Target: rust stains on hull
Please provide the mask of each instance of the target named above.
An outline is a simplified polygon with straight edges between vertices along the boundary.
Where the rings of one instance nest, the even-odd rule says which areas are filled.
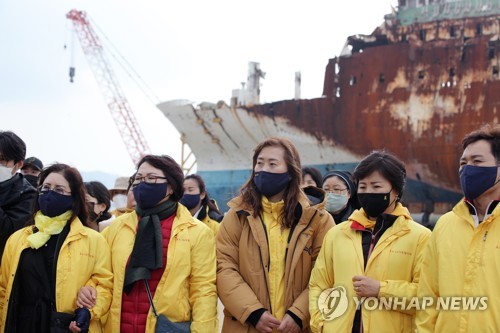
[[[350,53],[330,60],[326,68],[323,97],[309,100],[290,100],[254,106],[248,108],[256,117],[265,116],[273,119],[278,116],[288,118],[289,124],[317,137],[318,141],[331,140],[355,154],[362,156],[375,149],[386,148],[406,161],[410,177],[456,191],[460,190],[457,171],[459,157],[461,153],[460,142],[465,134],[487,123],[498,123],[500,114],[499,41],[499,15],[474,19],[470,18],[432,22],[402,26],[388,20],[369,36],[353,36],[349,38]]]

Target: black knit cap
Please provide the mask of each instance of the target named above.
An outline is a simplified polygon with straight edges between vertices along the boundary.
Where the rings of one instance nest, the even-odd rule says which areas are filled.
[[[340,178],[347,184],[351,197],[356,195],[356,188],[353,181],[352,180],[352,174],[348,171],[335,170],[327,173],[323,178],[323,182],[324,184],[325,180],[333,176],[336,176]]]

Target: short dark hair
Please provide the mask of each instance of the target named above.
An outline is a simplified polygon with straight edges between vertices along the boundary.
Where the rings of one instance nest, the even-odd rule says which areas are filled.
[[[405,185],[406,171],[404,163],[395,156],[386,151],[373,151],[360,162],[354,170],[353,177],[356,183],[359,184],[359,181],[377,171],[386,179],[390,182],[393,188],[398,194],[398,201],[401,199]]]
[[[96,181],[84,182],[87,194],[97,199],[97,204],[105,204],[105,209],[104,211],[97,221],[98,222],[111,218],[111,214],[108,211],[110,207],[110,195],[109,191],[105,185],[100,182]]]
[[[144,163],[146,162],[158,169],[162,170],[166,178],[169,185],[172,188],[173,192],[171,196],[171,199],[177,202],[182,198],[184,192],[183,185],[184,176],[183,172],[181,168],[175,160],[171,157],[167,155],[145,155],[139,162],[137,166],[137,170]]]
[[[317,186],[317,187],[321,188],[322,186],[322,177],[321,173],[317,168],[311,167],[303,167],[302,170],[302,180],[306,174],[310,175],[311,177],[315,182]]]
[[[484,140],[490,143],[491,151],[492,154],[495,158],[498,164],[500,161],[500,124],[491,125],[487,124],[482,127],[478,130],[471,132],[464,137],[462,141],[462,147],[464,151],[467,147],[469,145],[480,140]]]
[[[39,176],[39,184],[42,184],[49,174],[54,173],[59,173],[68,181],[71,192],[71,196],[73,199],[73,205],[71,209],[74,212],[70,219],[71,222],[77,215],[83,225],[87,226],[88,214],[85,197],[85,189],[80,172],[75,168],[65,164],[59,163],[55,163],[44,169]],[[37,199],[35,206],[35,214],[40,208]]]
[[[13,160],[15,164],[24,160],[26,156],[26,145],[24,141],[18,136],[14,133],[10,131],[0,131],[0,158],[8,161]]]

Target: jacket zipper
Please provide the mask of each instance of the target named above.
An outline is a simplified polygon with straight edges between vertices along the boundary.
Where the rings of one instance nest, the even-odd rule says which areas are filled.
[[[482,245],[481,249],[480,258],[480,265],[484,265],[484,256],[486,244],[487,234],[488,236],[488,231],[487,229],[484,233]]]
[[[60,250],[61,250],[63,245],[64,245],[64,241],[63,239],[63,244],[60,243],[61,241],[61,233],[64,232],[64,227],[62,231],[57,235],[56,245],[54,250],[54,254],[53,265],[51,275],[52,273],[52,278],[51,285],[52,291],[51,291],[53,299],[52,310],[57,311],[57,301],[56,303],[57,295],[56,291],[57,285],[57,267],[59,259]],[[69,248],[69,241],[67,245]],[[66,239],[67,237],[69,235],[66,235]]]
[[[369,250],[367,256],[366,263],[367,265],[370,256],[373,251],[375,244],[376,234],[373,234],[373,232],[371,232],[371,240]],[[360,309],[360,326],[359,333],[363,333],[364,331],[362,316],[361,303],[359,303]],[[365,270],[366,272],[366,268],[365,266]]]
[[[376,234],[374,234],[372,233],[371,237],[371,241],[369,249],[367,256],[367,262],[370,256],[373,251],[375,243]]]
[[[268,298],[269,302],[270,312],[272,315],[272,307],[270,295],[270,291],[268,283],[268,280],[265,274],[265,282]],[[261,264],[264,271],[265,271],[265,269],[262,256],[261,249],[259,245],[259,252]],[[269,267],[268,265],[268,269],[269,271]]]
[[[260,216],[260,220],[264,230],[268,247],[268,252],[269,256],[268,261],[268,266],[267,270],[269,273],[270,265],[270,258],[269,241],[267,231],[264,223],[262,218]],[[297,238],[297,240],[304,231],[309,227],[317,213],[317,211],[315,211],[313,215],[304,229],[302,229]],[[267,290],[270,307],[270,312],[272,315],[272,308],[270,296],[270,290],[267,279],[266,277],[266,290]],[[259,248],[259,253],[261,261],[262,268],[265,269],[263,261],[262,254],[260,250],[260,245]],[[286,264],[286,260],[288,251],[288,244],[287,247],[285,255],[285,262]],[[295,252],[297,244],[295,241],[293,253]]]
[[[384,220],[382,220],[382,224],[381,227],[376,233],[370,232],[371,234],[371,240],[369,249],[366,260],[366,264],[364,269],[366,272],[366,266],[368,263],[368,261],[373,251],[375,244],[376,237],[378,234],[383,228],[384,224]],[[360,314],[361,312],[360,319],[360,328],[359,332],[362,333],[364,332],[361,307],[360,310]]]
[[[262,217],[259,216],[266,238],[268,254],[268,260],[267,271],[269,274],[270,264],[270,257],[269,240],[265,224],[264,223]],[[267,276],[265,275],[266,288],[269,302],[270,312],[272,315],[272,307],[270,293],[270,289]],[[261,264],[264,271],[264,273],[266,269],[263,260],[261,248],[259,245],[259,252]]]
[[[382,229],[383,231],[384,223],[386,221],[382,220],[382,224],[381,227],[376,233],[370,232],[371,234],[371,240],[369,250],[367,255],[366,264],[367,266],[368,262],[368,261],[374,249],[375,245],[375,241],[377,236],[380,232]],[[366,271],[366,266],[365,269]]]
[[[292,256],[295,251],[297,246],[298,240],[303,232],[310,226],[313,220],[317,213],[317,211],[315,211],[313,215],[309,221],[305,228],[302,229],[297,238],[297,242],[295,242],[294,247],[292,254]],[[287,251],[285,255],[285,264],[286,262],[288,250],[288,245],[287,247]]]
[[[270,265],[270,255],[269,240],[266,227],[263,221],[262,217],[260,217],[261,224],[263,228],[266,238],[268,254],[269,254],[268,259],[268,263],[267,270],[269,273]],[[262,261],[262,254],[261,256],[261,263]],[[260,246],[259,247],[260,249]]]
[[[295,252],[297,246],[298,240],[303,232],[310,226],[313,220],[317,213],[317,211],[315,211],[313,215],[306,226],[306,227],[301,230],[297,237],[297,241],[295,242],[293,251],[292,253],[292,257]],[[285,255],[285,265],[286,267],[286,263],[288,251],[288,245],[287,243],[287,247]],[[286,286],[285,287],[286,289]],[[286,291],[285,292],[286,294]]]

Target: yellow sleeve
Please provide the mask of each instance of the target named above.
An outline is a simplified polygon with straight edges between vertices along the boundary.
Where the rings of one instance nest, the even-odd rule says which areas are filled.
[[[111,235],[113,235],[116,233],[112,233],[109,231],[113,228],[106,228],[99,234],[105,239],[108,249],[110,249],[112,243],[112,239],[113,240]],[[95,280],[91,279],[89,279],[85,285],[86,286],[96,289],[96,287]]]
[[[110,307],[113,293],[113,276],[111,264],[111,258],[109,246],[104,238],[100,234],[96,234],[92,237],[95,237],[96,261],[94,266],[94,270],[90,279],[86,284],[95,287],[97,293],[96,304],[90,311],[93,319],[99,319],[106,315]]]
[[[216,333],[218,329],[216,277],[216,266],[215,241],[213,231],[201,224],[196,228],[199,234],[191,249],[191,274],[189,278],[189,287],[190,293],[189,298],[192,314],[191,333]]]
[[[220,223],[215,220],[214,220],[207,216],[208,217],[204,220],[206,221],[201,221],[204,223],[212,230],[214,237],[216,236],[218,232],[220,227]]]
[[[220,228],[220,223],[214,220],[212,220],[213,222],[213,226],[211,227],[214,233],[214,236],[216,236]]]
[[[309,309],[311,317],[310,322],[311,331],[314,333],[320,333],[324,324],[324,320],[317,303],[320,295],[323,291],[329,288],[332,288],[334,284],[333,255],[333,238],[335,229],[331,229],[324,238],[323,244],[313,267],[309,284]]]
[[[8,301],[9,295],[6,294],[6,290],[9,282],[10,277],[15,273],[15,270],[11,268],[11,261],[13,253],[13,247],[12,243],[16,244],[18,243],[12,239],[16,236],[11,236],[7,241],[3,254],[0,269],[0,319],[1,317],[0,326],[0,332],[3,332],[5,327],[5,320],[7,313]]]
[[[417,294],[418,298],[429,297],[433,298],[433,304],[436,304],[436,300],[439,296],[438,277],[438,262],[436,241],[436,229],[432,234],[423,254],[422,267],[425,267],[420,274],[420,279]],[[435,325],[438,317],[438,313],[435,307],[429,306],[417,311],[415,320],[418,333],[434,332]]]
[[[415,253],[415,257],[412,269],[413,273],[412,281],[396,280],[389,280],[381,281],[379,293],[378,297],[396,297],[399,299],[405,299],[406,301],[404,308],[408,308],[412,299],[417,295],[417,290],[420,278],[423,258],[423,254],[430,236],[431,232],[427,230],[420,235]],[[405,310],[399,306],[397,311],[408,314],[414,315],[417,309],[413,306],[409,306],[409,310]]]

